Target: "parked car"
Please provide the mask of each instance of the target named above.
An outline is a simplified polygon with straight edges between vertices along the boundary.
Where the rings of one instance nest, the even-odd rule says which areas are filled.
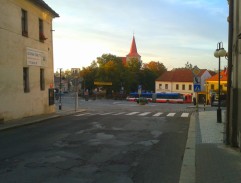
[[[226,100],[220,100],[220,107],[226,107]],[[211,104],[211,106],[218,106],[218,100],[214,100]]]

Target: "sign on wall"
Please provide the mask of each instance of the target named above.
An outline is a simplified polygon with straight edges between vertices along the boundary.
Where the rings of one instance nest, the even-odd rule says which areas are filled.
[[[31,48],[27,47],[26,53],[27,55],[27,65],[35,66],[39,66],[43,67],[47,66],[47,60],[48,60],[47,56],[47,52]]]

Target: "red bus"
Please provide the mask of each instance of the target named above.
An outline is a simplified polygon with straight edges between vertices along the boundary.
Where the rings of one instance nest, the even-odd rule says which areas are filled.
[[[136,102],[139,98],[140,97],[146,98],[148,101],[148,102],[165,103],[192,103],[192,95],[190,94],[171,93],[141,93],[141,95],[140,95],[136,92],[132,92],[134,93],[130,93],[130,94],[127,98],[128,101],[134,101]]]

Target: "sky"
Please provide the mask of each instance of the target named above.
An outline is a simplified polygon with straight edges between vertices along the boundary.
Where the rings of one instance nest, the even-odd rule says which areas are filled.
[[[227,51],[228,47],[228,24],[227,20],[228,14],[228,5],[227,0],[67,0],[44,0],[50,7],[61,16],[53,20],[53,30],[54,62],[54,70],[56,71],[60,68],[66,69],[87,67],[95,60],[103,54],[112,54],[118,56],[126,56],[130,51],[131,42],[134,34],[138,53],[141,55],[142,62],[147,63],[151,61],[158,61],[166,66],[170,70],[174,68],[184,67],[187,62],[197,66],[201,69],[205,69],[218,70],[218,59],[212,56],[217,47],[218,42],[223,42],[223,46]],[[227,59],[221,58],[221,67],[227,66]]]

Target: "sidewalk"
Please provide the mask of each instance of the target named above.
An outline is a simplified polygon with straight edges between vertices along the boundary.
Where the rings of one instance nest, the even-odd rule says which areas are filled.
[[[225,130],[225,122],[217,123],[217,111],[203,111],[194,113],[191,117],[189,130],[185,153],[184,155],[182,168],[179,183],[237,183],[241,182],[241,153],[238,149],[234,149],[224,144]],[[222,120],[225,121],[225,111],[223,110],[222,116]]]
[[[58,105],[56,105],[56,112],[51,114],[39,115],[28,117],[20,119],[8,121],[9,122],[0,123],[0,131],[9,129],[14,128],[20,127],[21,126],[30,125],[36,123],[42,122],[49,119],[56,118],[63,116],[72,115],[70,114],[79,113],[85,111],[85,109],[79,109],[75,110],[75,108],[71,107],[71,108],[66,106],[62,107],[62,111],[61,109],[60,111]]]

